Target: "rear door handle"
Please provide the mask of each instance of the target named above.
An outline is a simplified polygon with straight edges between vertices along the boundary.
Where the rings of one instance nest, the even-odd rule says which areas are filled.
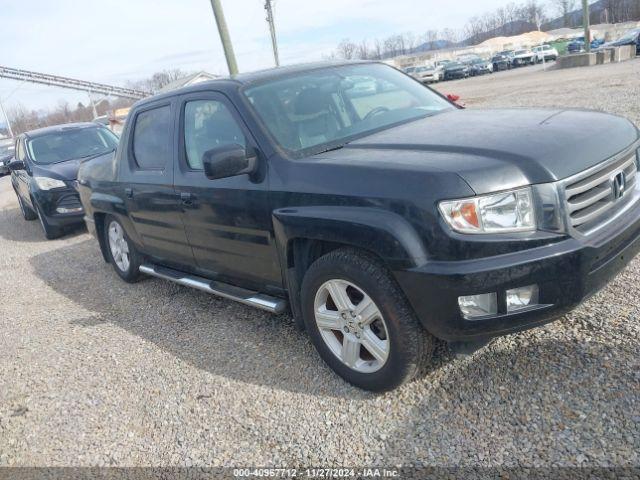
[[[190,193],[186,192],[181,192],[180,195],[181,203],[186,206],[191,206],[194,204],[195,196]]]
[[[131,188],[125,188],[125,194],[127,197],[128,198],[133,198],[133,189]]]

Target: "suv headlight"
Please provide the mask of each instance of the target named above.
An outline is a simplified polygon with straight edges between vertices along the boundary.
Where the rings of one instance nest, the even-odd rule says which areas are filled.
[[[62,188],[66,187],[66,184],[60,180],[47,177],[39,177],[34,177],[34,182],[38,185],[39,189],[44,190],[49,190],[57,188]]]
[[[497,233],[532,231],[536,229],[535,215],[531,187],[462,199],[439,202],[439,210],[450,227],[457,232],[474,234]]]

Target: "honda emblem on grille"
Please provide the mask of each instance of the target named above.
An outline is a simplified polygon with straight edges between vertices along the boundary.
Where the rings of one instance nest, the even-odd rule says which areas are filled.
[[[626,189],[626,175],[624,170],[613,177],[612,182],[612,187],[614,199],[617,200],[621,198],[624,194]]]

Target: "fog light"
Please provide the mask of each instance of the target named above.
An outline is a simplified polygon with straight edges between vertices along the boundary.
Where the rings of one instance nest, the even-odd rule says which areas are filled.
[[[539,288],[536,284],[509,290],[506,291],[506,296],[507,312],[510,313],[538,304]]]
[[[497,315],[497,294],[495,293],[480,294],[476,295],[458,297],[459,307],[464,317],[469,319],[493,315]]]
[[[70,208],[58,207],[57,209],[56,207],[56,212],[61,214],[76,213],[82,212],[82,207],[74,208]]]

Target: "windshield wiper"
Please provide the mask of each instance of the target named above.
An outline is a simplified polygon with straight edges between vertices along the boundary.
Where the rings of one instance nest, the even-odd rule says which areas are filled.
[[[114,148],[101,152],[84,156],[78,157],[79,160],[84,161],[89,160],[93,158],[111,153],[117,150],[115,149],[117,148]]]
[[[316,153],[314,154],[317,155],[342,149],[346,144],[347,143],[327,148]]]

